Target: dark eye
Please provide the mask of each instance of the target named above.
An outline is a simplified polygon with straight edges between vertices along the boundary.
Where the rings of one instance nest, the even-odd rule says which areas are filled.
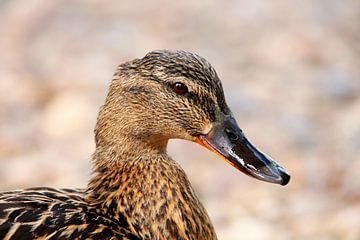
[[[180,95],[183,95],[187,93],[188,91],[188,89],[186,85],[180,82],[177,82],[172,85],[172,90],[173,88],[174,92]]]

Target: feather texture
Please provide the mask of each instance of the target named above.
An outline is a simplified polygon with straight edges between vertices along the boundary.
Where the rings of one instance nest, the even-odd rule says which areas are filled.
[[[94,173],[87,187],[83,189],[34,188],[0,193],[0,239],[11,240],[26,240],[92,239],[96,240],[109,239],[154,239],[158,240],[169,239],[216,239],[216,234],[209,218],[181,167],[166,154],[166,148],[169,138],[180,138],[196,142],[197,136],[210,128],[212,123],[218,119],[217,114],[229,112],[220,82],[215,71],[207,61],[198,55],[182,51],[164,51],[151,52],[141,59],[137,59],[120,65],[114,76],[106,101],[100,111],[95,131],[96,148],[93,158]],[[169,86],[180,81],[186,85],[188,92],[179,96]]]

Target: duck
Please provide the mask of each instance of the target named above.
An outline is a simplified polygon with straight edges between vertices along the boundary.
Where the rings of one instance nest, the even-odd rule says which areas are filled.
[[[197,143],[208,149],[240,171],[259,180],[286,186],[291,178],[285,169],[251,143],[239,126],[225,100],[224,93],[220,79],[212,66],[205,58],[190,52],[178,50],[155,50],[142,57],[119,65],[112,79],[104,105],[100,109],[94,133],[96,148],[92,158],[93,173],[86,187],[73,189],[59,189],[47,187],[41,187],[10,191],[0,192],[0,239],[11,240],[25,240],[36,239],[41,240],[78,239],[110,240],[171,239],[204,239],[208,240],[217,239],[214,228],[204,207],[199,200],[184,171],[179,164],[167,154],[167,144],[170,139],[183,139]]]

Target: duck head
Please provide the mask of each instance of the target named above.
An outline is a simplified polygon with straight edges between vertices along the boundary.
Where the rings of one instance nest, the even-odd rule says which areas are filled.
[[[144,58],[131,61],[119,66],[110,87],[108,96],[99,116],[96,131],[96,143],[98,147],[106,141],[106,144],[120,142],[124,145],[124,140],[129,141],[135,141],[144,148],[155,149],[164,152],[169,139],[178,138],[196,142],[214,152],[240,171],[255,178],[263,181],[285,185],[289,182],[290,178],[289,174],[271,158],[254,146],[243,133],[226,103],[221,83],[214,68],[203,58],[195,54],[183,51],[172,51],[162,50],[148,53]]]

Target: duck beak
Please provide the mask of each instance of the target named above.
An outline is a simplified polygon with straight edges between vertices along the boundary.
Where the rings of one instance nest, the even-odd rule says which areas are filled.
[[[260,180],[281,185],[285,185],[290,181],[290,176],[283,167],[279,165],[272,159],[270,157],[263,153],[250,142],[239,127],[232,115],[223,115],[221,123],[214,126],[207,134],[198,136],[196,141],[200,144],[219,155],[233,166],[244,173]]]

